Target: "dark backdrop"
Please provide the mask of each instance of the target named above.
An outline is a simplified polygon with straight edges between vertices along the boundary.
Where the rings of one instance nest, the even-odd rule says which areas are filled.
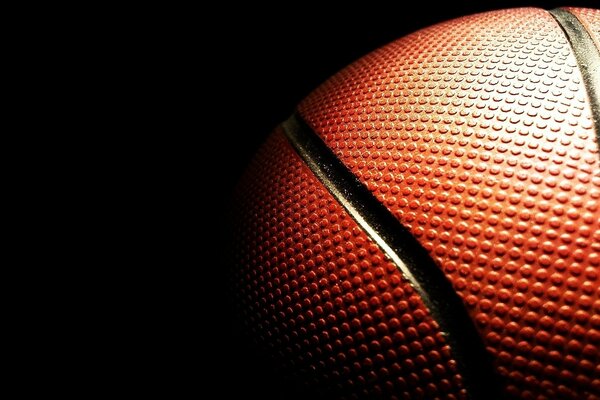
[[[442,1],[442,6],[435,6],[429,1],[419,1],[407,9],[404,1],[398,0],[394,2],[367,1],[360,7],[348,5],[337,9],[298,3],[290,11],[290,4],[262,9],[258,5],[233,6],[217,17],[217,29],[213,30],[203,39],[211,50],[203,60],[214,73],[206,76],[203,82],[217,90],[201,94],[214,97],[208,99],[214,107],[201,111],[201,130],[211,129],[212,148],[221,155],[225,167],[216,169],[215,182],[211,182],[220,194],[217,198],[217,207],[226,207],[215,213],[218,229],[227,231],[221,216],[225,213],[228,196],[236,181],[253,154],[269,132],[292,113],[296,104],[313,89],[337,71],[368,52],[418,29],[459,16],[495,9],[523,6],[534,6],[549,9],[565,5],[599,7],[598,0],[521,1],[479,0]],[[221,296],[217,294],[208,305],[202,305],[201,310],[217,311],[209,318],[203,318],[207,331],[212,331],[215,337],[206,350],[207,358],[200,361],[209,365],[215,374],[210,385],[223,397],[232,396],[239,391],[247,398],[257,397],[265,399],[292,398],[278,379],[273,379],[274,371],[239,334],[237,327],[231,323],[229,312]],[[225,293],[224,267],[217,264],[217,285],[213,287],[216,293]],[[214,122],[209,125],[204,125],[205,119]]]

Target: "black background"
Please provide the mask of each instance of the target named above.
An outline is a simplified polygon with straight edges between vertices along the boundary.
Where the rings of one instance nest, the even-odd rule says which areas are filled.
[[[348,4],[337,7],[296,3],[261,9],[258,5],[234,6],[216,16],[218,29],[204,33],[209,53],[204,55],[204,62],[211,72],[201,81],[214,89],[201,92],[213,106],[201,112],[201,130],[210,129],[211,151],[221,155],[225,167],[212,166],[213,170],[211,186],[218,192],[215,217],[219,232],[227,232],[221,216],[225,214],[230,193],[240,175],[253,154],[269,132],[292,113],[297,103],[321,83],[340,69],[369,52],[389,42],[421,28],[456,17],[495,9],[525,6],[533,6],[548,9],[567,5],[599,8],[599,1],[566,0],[558,1],[446,1],[440,6],[428,1],[420,1],[407,7],[405,1],[392,2],[368,1],[358,6]],[[235,324],[229,319],[229,308],[220,307],[218,301],[200,308],[217,312],[210,317],[221,327],[214,332],[209,318],[206,328],[216,334],[202,362],[215,373],[209,385],[221,397],[228,397],[240,392],[247,398],[294,398],[285,384],[274,378],[275,372],[241,337]],[[216,285],[216,291],[224,290],[224,275],[219,274],[215,277],[222,285]]]

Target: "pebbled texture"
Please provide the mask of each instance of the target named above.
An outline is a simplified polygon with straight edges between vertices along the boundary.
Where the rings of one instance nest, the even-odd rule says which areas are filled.
[[[325,398],[466,399],[462,380],[439,328],[412,287],[404,280],[399,270],[367,236],[308,168],[278,129],[268,140],[252,162],[236,192],[236,206],[234,218],[237,224],[235,294],[241,317],[250,332],[269,354],[273,354],[284,370],[304,383],[317,389]]]
[[[440,266],[461,296],[494,359],[497,372],[506,379],[506,396],[522,399],[600,400],[600,175],[599,154],[583,81],[566,37],[551,15],[543,10],[527,8],[492,12],[466,17],[418,31],[362,58],[322,85],[299,106],[299,113],[346,165],[415,236]],[[598,11],[574,10],[590,26],[598,26]]]

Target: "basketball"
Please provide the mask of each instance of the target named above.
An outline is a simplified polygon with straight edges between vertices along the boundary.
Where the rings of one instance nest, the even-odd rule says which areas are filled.
[[[315,398],[464,399],[549,399],[600,400],[600,10],[568,7],[548,11],[536,8],[505,9],[471,15],[421,29],[368,54],[331,77],[301,102],[293,114],[273,131],[251,161],[235,190],[232,211],[232,259],[231,295],[240,329],[258,346],[293,390],[298,387]]]

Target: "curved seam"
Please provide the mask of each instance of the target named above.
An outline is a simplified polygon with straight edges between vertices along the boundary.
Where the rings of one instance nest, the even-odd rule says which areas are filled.
[[[598,153],[600,157],[600,50],[596,45],[593,38],[586,28],[585,24],[580,21],[577,16],[567,10],[559,8],[549,11],[561,28],[569,42],[581,73],[585,89],[589,99],[594,127],[596,135],[596,141],[599,151]]]
[[[501,392],[498,375],[494,371],[491,358],[465,306],[447,278],[428,253],[408,230],[357,178],[310,127],[297,115],[293,115],[282,125],[285,135],[292,146],[316,176],[359,225],[398,268],[411,285],[419,294],[432,316],[439,325],[441,332],[450,348],[454,359],[464,380],[464,385],[470,399],[498,399]]]

